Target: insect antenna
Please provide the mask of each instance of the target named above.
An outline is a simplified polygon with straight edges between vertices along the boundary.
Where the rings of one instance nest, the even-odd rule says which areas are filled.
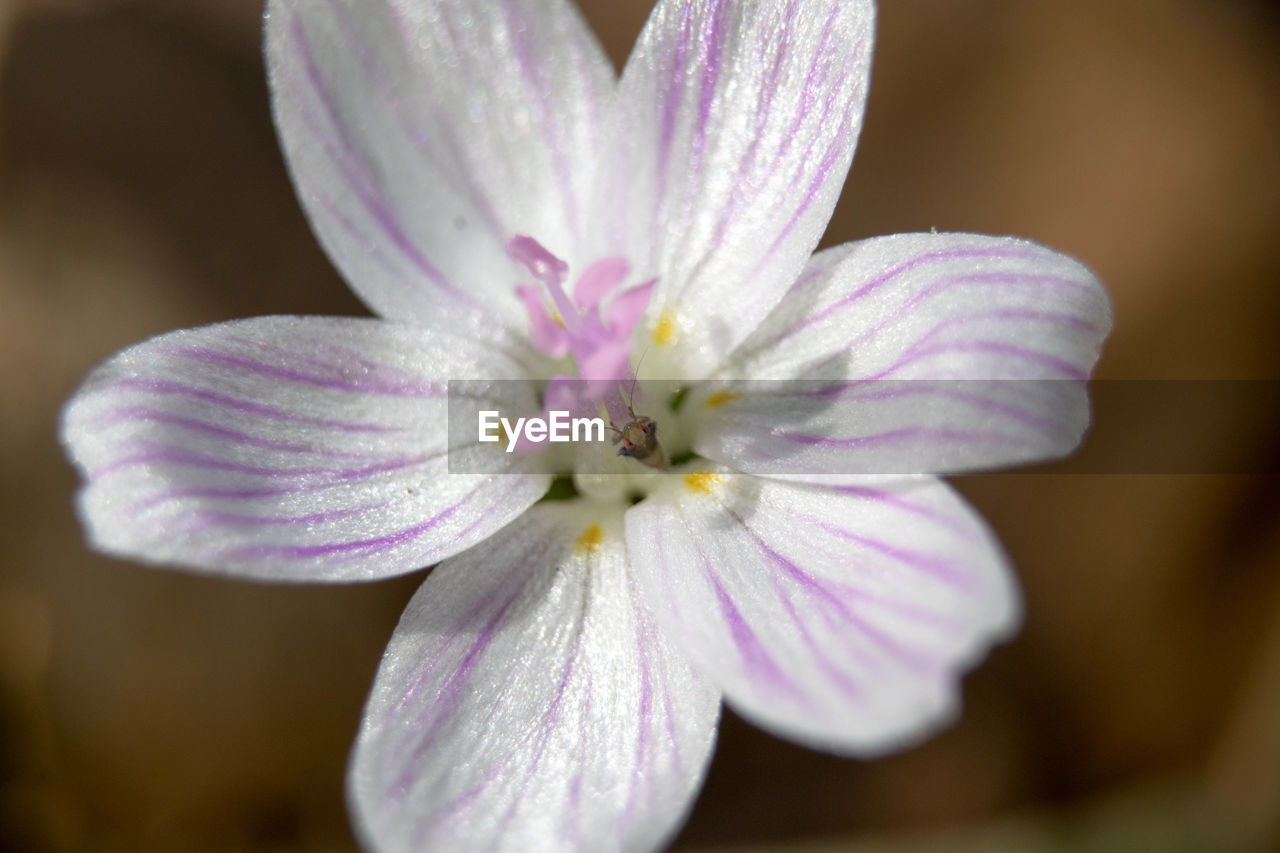
[[[634,391],[637,383],[640,370],[643,364],[644,359],[647,354],[649,347],[646,347],[637,363],[636,368],[633,374],[633,379],[628,394],[628,399],[623,400],[627,406],[628,411],[633,420],[636,416],[632,406],[634,399]]]

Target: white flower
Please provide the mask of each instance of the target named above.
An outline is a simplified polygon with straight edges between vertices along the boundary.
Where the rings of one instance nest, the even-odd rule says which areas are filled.
[[[574,9],[560,0],[270,0],[266,44],[278,127],[303,204],[331,257],[381,320],[271,317],[171,333],[125,351],[96,370],[65,411],[64,440],[86,479],[79,506],[96,547],[121,556],[264,580],[371,581],[436,563],[393,635],[366,709],[350,772],[350,798],[362,839],[381,849],[647,849],[676,830],[700,783],[713,743],[720,698],[760,725],[813,746],[853,755],[875,755],[923,736],[955,711],[960,673],[1017,622],[1018,604],[1004,556],[978,517],[934,475],[1057,455],[1076,445],[1089,420],[1084,385],[1111,321],[1105,294],[1079,264],[1025,241],[954,234],[897,235],[813,254],[850,164],[866,97],[874,11],[872,0],[661,0],[619,80]],[[556,373],[603,381],[614,426],[623,427],[619,394],[643,354],[648,376],[702,379],[824,380],[821,406],[806,402],[809,384],[692,393],[676,411],[653,395],[644,408],[677,467],[665,472],[616,456],[616,477],[577,472],[577,498],[540,503],[554,476],[528,453],[485,457],[497,473],[449,473],[446,384],[451,379],[550,379]]]

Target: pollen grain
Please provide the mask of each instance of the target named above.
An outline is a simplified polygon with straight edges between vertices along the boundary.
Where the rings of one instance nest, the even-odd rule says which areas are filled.
[[[690,492],[701,494],[710,494],[713,488],[722,481],[722,476],[708,472],[696,472],[685,475],[684,479],[686,486]]]
[[[675,318],[670,311],[663,311],[659,317],[652,333],[652,339],[655,346],[665,346],[671,343],[676,334],[676,322]]]
[[[722,407],[728,403],[740,398],[743,395],[739,392],[730,390],[719,390],[708,396],[704,404],[706,408],[714,409]]]
[[[584,531],[577,539],[575,545],[575,552],[579,555],[584,555],[592,553],[602,545],[604,540],[604,535],[599,525],[593,524]]]

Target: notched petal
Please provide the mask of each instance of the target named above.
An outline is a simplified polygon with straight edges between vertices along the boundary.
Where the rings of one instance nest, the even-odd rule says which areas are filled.
[[[349,792],[366,842],[381,850],[648,850],[674,833],[699,785],[714,737],[719,697],[662,635],[632,591],[618,509],[603,512],[574,504],[539,504],[507,531],[438,567],[409,604],[386,652],[367,706],[349,774]]]
[[[797,0],[764,3],[709,0],[689,3],[666,0],[658,4],[625,68],[620,88],[616,139],[599,186],[611,214],[600,222],[603,235],[634,262],[639,276],[659,276],[647,324],[655,350],[653,363],[677,366],[685,378],[702,378],[763,319],[801,270],[825,228],[845,178],[860,129],[869,75],[875,4],[867,0]]]
[[[695,446],[705,455],[759,474],[818,472],[885,474],[948,473],[1043,460],[1064,455],[1077,447],[1090,421],[1086,383],[1111,324],[1110,304],[1098,280],[1081,264],[1029,241],[967,234],[910,234],[872,239],[819,253],[786,297],[721,370],[723,376],[747,376],[764,381],[740,384],[733,402],[708,412]]]
[[[355,319],[267,317],[169,333],[126,350],[96,369],[64,411],[62,441],[86,479],[78,503],[91,539],[102,550],[125,557],[273,581],[344,581],[370,579],[411,571],[458,552],[494,532],[539,498],[550,480],[546,475],[515,473],[526,461],[497,453],[490,471],[512,471],[484,476],[449,474],[447,379],[470,375],[520,377],[519,361],[497,348],[437,330]],[[476,401],[476,405],[533,407],[533,399]],[[494,383],[494,394],[519,393],[525,383]]]
[[[1005,558],[979,518],[941,482],[928,478],[849,478],[808,483],[766,480],[711,467],[671,479],[668,490],[633,507],[626,517],[627,543],[640,588],[672,636],[725,693],[727,703],[758,724],[814,747],[856,755],[876,755],[914,742],[950,719],[958,704],[958,676],[1017,624],[1019,606]]]
[[[612,68],[573,4],[560,0],[503,0],[496,2],[376,0],[270,0],[265,40],[275,119],[300,198],[323,244],[352,286],[371,308],[391,320],[430,322],[443,314],[524,329],[511,286],[519,269],[505,254],[509,239],[536,227],[539,240],[575,257],[587,217],[586,186],[615,88]]]

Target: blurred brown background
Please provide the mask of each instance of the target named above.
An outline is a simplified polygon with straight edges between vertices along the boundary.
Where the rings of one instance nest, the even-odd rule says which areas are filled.
[[[292,194],[271,127],[261,57],[259,0],[0,0],[0,651],[0,847],[8,849],[342,849],[352,844],[341,796],[344,762],[380,651],[420,576],[357,588],[274,587],[210,580],[108,560],[85,551],[70,505],[76,479],[54,442],[57,410],[89,368],[121,347],[172,328],[269,313],[364,314],[319,250]],[[1280,841],[1280,492],[1266,476],[1093,476],[1041,473],[969,477],[960,484],[992,521],[1016,561],[1028,604],[1025,629],[968,679],[962,721],[921,748],[873,763],[838,760],[788,745],[727,716],[706,788],[678,844],[696,847],[816,843],[823,850],[1269,850]],[[1257,0],[883,0],[870,106],[859,154],[826,243],[928,227],[1026,235],[1083,259],[1109,284],[1117,320],[1099,372],[1106,378],[1280,379],[1280,13]],[[1192,429],[1192,452],[1276,459],[1280,424],[1262,424],[1255,447],[1224,447],[1213,425],[1153,422],[1139,414],[1099,420],[1094,439]],[[622,61],[649,8],[646,0],[596,0],[583,5],[616,62]]]

